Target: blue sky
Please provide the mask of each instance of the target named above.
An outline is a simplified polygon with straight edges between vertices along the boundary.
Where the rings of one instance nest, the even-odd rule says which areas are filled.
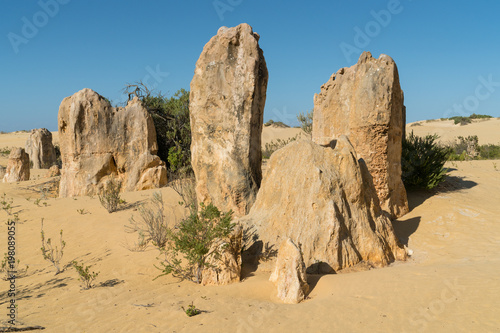
[[[500,39],[498,35],[500,28],[500,2],[494,0],[477,2],[467,1],[386,0],[382,1],[329,1],[191,0],[176,1],[88,0],[0,0],[0,131],[9,131],[44,127],[57,131],[57,114],[61,100],[84,88],[90,88],[116,102],[123,101],[122,89],[126,83],[143,80],[170,96],[181,88],[189,89],[196,62],[204,46],[221,26],[235,26],[246,21],[261,35],[260,45],[264,52],[269,72],[269,80],[264,118],[278,120],[294,125],[296,113],[313,109],[313,96],[338,68],[354,65],[363,49],[377,57],[382,53],[390,55],[397,63],[402,87],[404,91],[408,122],[455,115],[468,115],[474,112],[500,117]]]

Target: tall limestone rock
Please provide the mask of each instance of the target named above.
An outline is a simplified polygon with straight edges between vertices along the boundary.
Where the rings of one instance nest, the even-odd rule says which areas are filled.
[[[33,163],[33,169],[48,169],[56,163],[56,153],[53,145],[52,138],[52,133],[44,127],[40,129],[33,129],[30,134],[25,146],[25,149]]]
[[[7,166],[3,179],[3,183],[10,183],[29,180],[30,176],[30,160],[28,155],[23,148],[14,148],[10,153]]]
[[[401,177],[401,154],[405,115],[404,98],[400,85],[397,67],[392,58],[383,54],[377,60],[368,52],[364,52],[360,57],[357,64],[349,68],[343,68],[331,76],[328,82],[321,87],[321,92],[314,97],[314,112],[312,138],[317,144],[326,144],[342,135],[347,135],[359,156],[364,159],[372,176],[382,208],[394,218],[404,215],[409,211],[406,193]]]
[[[205,46],[197,62],[194,76],[191,83],[190,100],[190,109],[192,140],[191,148],[193,169],[196,177],[196,190],[198,202],[207,203],[211,202],[222,211],[234,210],[235,216],[245,215],[253,204],[262,179],[261,164],[262,157],[261,146],[261,136],[268,78],[268,73],[263,53],[258,44],[259,37],[247,23],[231,28],[221,27],[216,35]]]
[[[304,263],[310,271],[325,273],[336,271],[364,262],[376,267],[385,266],[395,260],[406,260],[406,252],[396,237],[391,222],[381,209],[371,177],[362,160],[358,160],[356,152],[346,136],[340,136],[338,140],[334,140],[330,146],[324,147],[307,140],[296,141],[275,152],[271,157],[256,200],[248,215],[238,220],[244,227],[248,236],[246,246],[249,252],[256,250],[255,256],[266,257],[257,249],[266,248],[272,253],[287,237],[301,244]]]
[[[158,149],[155,128],[151,117],[139,99],[135,98],[124,108],[117,108],[111,107],[110,103],[97,93],[89,89],[84,89],[64,99],[59,107],[58,122],[62,164],[60,188],[60,196],[64,197],[97,194],[109,178],[119,179],[122,184],[122,191],[133,191],[160,187],[166,184],[167,180],[165,163],[156,154]]]

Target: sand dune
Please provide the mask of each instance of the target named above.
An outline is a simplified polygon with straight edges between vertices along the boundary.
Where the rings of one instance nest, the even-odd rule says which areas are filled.
[[[448,181],[436,192],[409,192],[411,213],[394,222],[398,237],[414,252],[410,261],[396,263],[386,268],[360,272],[308,277],[312,287],[309,299],[298,305],[282,305],[275,296],[274,285],[268,281],[270,273],[245,267],[243,282],[229,286],[204,287],[168,276],[152,280],[160,273],[155,267],[159,253],[152,245],[143,252],[129,251],[138,235],[125,232],[129,217],[138,215],[135,206],[151,197],[154,190],[122,194],[130,207],[109,215],[96,197],[50,198],[34,203],[42,195],[28,188],[49,180],[42,178],[46,171],[34,170],[30,181],[14,184],[0,184],[0,194],[13,199],[14,212],[18,212],[22,222],[17,227],[17,246],[21,266],[29,265],[28,276],[17,279],[18,320],[25,325],[39,325],[46,328],[45,332],[316,332],[489,332],[500,331],[498,314],[500,289],[500,232],[498,196],[500,173],[491,160],[451,163]],[[65,266],[73,260],[83,261],[99,273],[96,288],[83,291],[75,269],[70,267],[56,276],[54,267],[42,258],[40,234],[42,217],[46,236],[56,240],[60,229],[67,244],[62,262]],[[162,188],[161,192],[170,209],[170,224],[187,214],[177,203],[181,198],[170,188]],[[263,142],[295,135],[297,129],[264,128]],[[23,145],[28,134],[2,134],[0,138],[0,147]],[[8,283],[0,279],[0,302],[1,326],[5,325]],[[192,301],[204,313],[189,319],[180,307],[187,307]],[[457,127],[457,133],[482,125],[499,123],[493,121]],[[480,142],[499,143],[500,133],[483,140],[480,132]],[[421,131],[430,130],[425,124],[409,128]],[[6,237],[0,237],[0,249],[6,249]],[[7,221],[7,212],[0,210],[0,221]],[[86,214],[79,214],[78,209],[84,209]]]
[[[458,124],[456,126],[452,120],[440,120],[422,121],[411,123],[406,126],[407,133],[413,131],[415,135],[422,136],[429,134],[437,134],[440,138],[438,140],[445,143],[454,140],[458,136],[462,136],[477,135],[479,140],[479,144],[500,144],[500,118],[494,118],[492,119],[480,119],[474,120],[469,124],[462,126]]]

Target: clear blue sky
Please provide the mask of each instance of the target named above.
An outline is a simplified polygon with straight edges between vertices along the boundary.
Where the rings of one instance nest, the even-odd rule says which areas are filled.
[[[390,55],[397,63],[407,105],[407,122],[475,112],[500,116],[500,19],[500,1],[429,1],[425,0],[377,1],[316,1],[184,0],[180,1],[82,0],[0,0],[0,131],[10,131],[43,127],[56,131],[58,109],[62,99],[84,88],[90,88],[116,102],[124,100],[121,91],[125,84],[143,80],[170,96],[181,88],[189,89],[196,62],[204,46],[221,26],[234,26],[244,22],[250,24],[261,36],[260,43],[270,73],[264,119],[280,120],[293,125],[298,112],[312,109],[314,95],[338,68],[354,65],[362,50],[367,50],[377,57],[382,53]]]

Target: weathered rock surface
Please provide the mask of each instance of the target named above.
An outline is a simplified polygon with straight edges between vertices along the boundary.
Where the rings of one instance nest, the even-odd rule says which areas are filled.
[[[275,152],[271,157],[255,203],[248,215],[239,219],[246,229],[248,234],[253,234],[252,240],[246,244],[249,249],[256,248],[258,243],[266,245],[272,250],[279,246],[283,240],[290,238],[301,245],[304,261],[308,269],[320,273],[327,273],[350,267],[362,262],[378,267],[386,265],[393,261],[406,259],[406,253],[395,235],[391,222],[381,209],[371,177],[362,160],[358,160],[356,153],[346,136],[341,136],[331,144],[335,148],[319,146],[308,139],[294,142]]]
[[[3,179],[4,176],[6,171],[6,168],[2,166],[0,166],[0,179]]]
[[[111,107],[110,103],[97,93],[89,89],[84,89],[64,99],[60,106],[58,120],[62,164],[60,188],[60,196],[64,197],[97,194],[110,177],[121,180],[121,191],[134,191],[160,187],[166,184],[167,180],[165,163],[156,154],[158,149],[155,128],[151,117],[140,100],[136,98],[128,103],[125,108],[117,108]]]
[[[59,176],[61,175],[60,168],[56,165],[52,165],[54,166],[50,167],[45,176],[47,178]]]
[[[207,204],[211,202],[222,211],[234,210],[235,216],[245,215],[253,203],[261,182],[262,175],[261,168],[262,155],[261,148],[261,135],[263,123],[263,113],[266,97],[268,74],[264,57],[258,43],[259,37],[247,23],[231,28],[221,27],[218,32],[205,46],[196,65],[195,73],[191,83],[190,100],[190,109],[192,140],[191,148],[193,169],[196,177],[196,189],[198,202]]]
[[[242,243],[243,229],[240,225],[236,225],[228,239],[219,241],[216,246],[220,248],[218,252],[222,254],[220,258],[211,257],[207,262],[214,267],[205,268],[202,272],[202,278],[201,285],[224,285],[240,281],[241,271],[241,255]]]
[[[275,283],[277,287],[277,296],[286,303],[291,304],[295,304],[301,302],[306,296],[309,290],[309,286],[307,282],[306,268],[302,256],[300,249],[290,238],[284,240],[279,248],[275,269],[270,277],[270,281]]]
[[[52,133],[48,130],[44,128],[39,129],[34,129],[32,130],[28,139],[26,142],[25,149],[33,163],[33,169],[48,169],[56,163],[56,153],[53,145],[52,138]]]
[[[400,85],[397,67],[392,58],[383,54],[376,60],[369,52],[364,52],[360,57],[357,64],[349,68],[343,68],[331,76],[330,80],[321,87],[321,93],[314,96],[314,112],[312,137],[314,142],[321,144],[326,144],[342,135],[347,135],[359,156],[364,159],[372,176],[382,208],[394,218],[404,215],[409,211],[406,192],[401,177],[401,160],[402,136],[405,125],[404,120],[405,116],[404,97]]]
[[[3,183],[9,183],[29,180],[30,176],[30,160],[28,155],[23,148],[14,148],[11,152],[9,156],[7,167],[3,179]]]

